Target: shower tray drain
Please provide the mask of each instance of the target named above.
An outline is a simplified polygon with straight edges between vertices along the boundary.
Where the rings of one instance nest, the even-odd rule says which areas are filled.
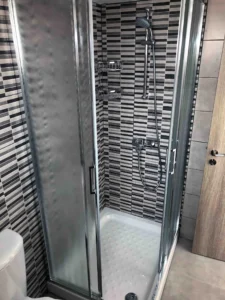
[[[134,293],[129,293],[125,296],[125,300],[138,300],[138,298],[136,294]]]

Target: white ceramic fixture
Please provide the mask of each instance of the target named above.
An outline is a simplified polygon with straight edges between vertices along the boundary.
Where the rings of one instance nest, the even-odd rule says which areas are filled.
[[[0,300],[31,300],[31,298],[27,297],[26,284],[25,256],[24,255],[23,239],[19,234],[9,229],[4,229],[0,234]],[[49,300],[54,299],[47,297],[43,298],[36,298],[36,300]]]

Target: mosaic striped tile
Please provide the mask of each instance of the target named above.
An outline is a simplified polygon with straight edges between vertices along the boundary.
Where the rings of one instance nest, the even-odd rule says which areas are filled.
[[[125,3],[94,5],[95,51],[95,61],[100,59],[103,61],[116,60],[124,62],[121,72],[104,72],[103,75],[105,88],[122,89],[121,97],[101,101],[97,96],[97,112],[99,121],[98,128],[99,167],[101,171],[99,175],[102,206],[106,206],[160,222],[162,221],[165,186],[165,170],[166,150],[168,146],[172,104],[178,32],[180,9],[180,1],[143,0]],[[146,100],[142,100],[144,60],[144,48],[139,42],[145,38],[145,31],[135,25],[136,17],[145,16],[145,8],[149,8],[151,13],[151,21],[156,41],[156,78],[157,100],[157,115],[160,131],[160,145],[163,164],[163,178],[162,183],[157,192],[150,192],[144,189],[139,176],[136,151],[132,148],[132,141],[133,137],[155,138],[156,134],[154,118],[153,67],[152,53],[148,65],[148,82],[150,97]],[[143,175],[149,185],[154,187],[157,183],[159,174],[159,159],[156,149],[148,149],[142,153],[141,162],[143,170]],[[98,80],[96,76],[96,86],[98,89]],[[99,116],[104,116],[101,120]]]
[[[34,174],[33,166],[29,141],[23,100],[21,91],[19,75],[12,35],[8,7],[8,1],[0,0],[0,231],[6,228],[10,228],[21,234],[24,240],[25,256],[26,260],[27,284],[28,295],[32,297],[38,297],[43,295],[47,287],[46,282],[48,274],[42,228]]]

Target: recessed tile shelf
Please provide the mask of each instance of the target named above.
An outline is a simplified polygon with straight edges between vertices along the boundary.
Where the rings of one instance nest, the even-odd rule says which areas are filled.
[[[123,63],[122,61],[114,60],[110,60],[105,62],[103,61],[96,61],[95,64],[95,69],[99,71],[109,71],[114,72],[121,71],[123,67]]]
[[[100,88],[100,92],[97,95],[97,97],[101,100],[107,100],[120,98],[122,93],[122,89],[120,88],[110,88],[110,87],[107,89],[103,89],[101,90]]]

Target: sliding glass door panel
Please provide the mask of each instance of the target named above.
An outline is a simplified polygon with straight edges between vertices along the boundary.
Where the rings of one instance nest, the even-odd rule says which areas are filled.
[[[171,122],[170,141],[168,151],[167,181],[165,197],[164,214],[162,237],[161,244],[161,257],[159,269],[162,271],[168,259],[173,242],[179,228],[179,221],[183,187],[184,175],[186,159],[186,151],[188,144],[189,127],[192,109],[192,104],[194,96],[195,84],[198,58],[200,47],[201,34],[204,8],[204,4],[200,1],[188,0],[181,1],[181,15],[179,33],[179,49],[177,59],[176,77],[174,90],[173,115]]]
[[[51,280],[64,286],[88,296],[93,294],[101,295],[101,273],[99,259],[100,246],[96,238],[98,234],[98,214],[96,194],[95,169],[94,170],[95,160],[93,130],[93,79],[92,75],[89,12],[89,1],[61,0],[12,0],[10,5],[14,36],[20,66],[23,95],[26,101],[27,114],[33,158],[35,165],[36,181],[42,214]]]
[[[181,102],[180,108],[179,123],[177,133],[178,139],[179,141],[177,151],[177,165],[175,179],[174,198],[173,217],[174,223],[172,231],[174,235],[178,227],[179,223],[180,215],[181,201],[183,194],[183,185],[185,172],[187,151],[191,120],[193,102],[195,90],[197,70],[201,39],[203,23],[203,18],[205,6],[201,1],[194,1],[193,5],[190,9],[190,15],[192,12],[192,18],[190,28],[190,33],[189,44],[186,49],[187,54],[186,59],[187,62],[181,88],[181,96],[180,94]]]

